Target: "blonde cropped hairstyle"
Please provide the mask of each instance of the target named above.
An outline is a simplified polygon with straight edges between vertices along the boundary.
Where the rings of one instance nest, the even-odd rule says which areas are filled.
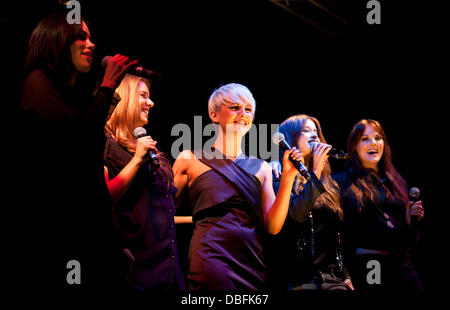
[[[213,91],[209,99],[208,104],[208,112],[220,112],[221,107],[223,104],[227,104],[238,103],[243,104],[250,103],[253,108],[253,117],[256,110],[256,103],[254,98],[252,94],[249,89],[245,86],[241,84],[235,83],[231,83],[224,85]]]

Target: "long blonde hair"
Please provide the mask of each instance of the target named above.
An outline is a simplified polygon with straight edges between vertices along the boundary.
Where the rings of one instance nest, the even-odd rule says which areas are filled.
[[[343,217],[343,212],[341,206],[339,187],[337,183],[331,176],[331,167],[327,159],[320,179],[326,191],[316,200],[315,206],[322,204],[336,212],[342,220]],[[304,114],[300,114],[289,117],[279,126],[279,132],[283,133],[289,145],[297,146],[297,142],[301,134],[307,120],[311,120],[316,125],[317,131],[317,135],[319,138],[321,143],[326,143],[319,121],[315,118]],[[299,176],[301,182],[295,182],[304,184],[305,180],[304,177]]]
[[[105,128],[107,132],[109,132],[118,143],[127,149],[130,153],[134,153],[136,149],[136,140],[133,135],[133,131],[137,124],[141,110],[141,108],[138,103],[139,101],[138,87],[140,82],[145,83],[150,90],[150,85],[149,81],[143,78],[128,74],[126,74],[118,88],[116,89],[116,93],[121,97],[115,109],[108,120]]]
[[[120,96],[120,100],[105,126],[105,131],[109,133],[122,147],[126,148],[129,152],[134,154],[136,150],[136,139],[133,134],[134,129],[138,126],[138,122],[142,108],[139,105],[139,83],[144,82],[150,90],[150,83],[147,79],[133,75],[126,74],[118,88],[116,89],[116,93]],[[173,179],[173,175],[170,162],[166,155],[159,151],[157,153],[160,160],[161,167],[169,182]]]

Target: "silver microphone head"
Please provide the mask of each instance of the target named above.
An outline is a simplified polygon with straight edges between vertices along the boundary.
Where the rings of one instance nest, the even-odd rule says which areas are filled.
[[[102,60],[102,62],[101,63],[103,68],[106,68],[107,66],[107,64],[110,58],[112,58],[112,56],[105,56]]]
[[[272,140],[272,142],[277,145],[279,145],[280,142],[285,139],[285,138],[284,134],[280,133],[281,132],[277,132],[273,135]]]
[[[409,195],[410,199],[418,199],[418,198],[420,194],[420,190],[416,187],[412,187],[409,191]]]
[[[137,139],[143,137],[147,135],[146,129],[142,127],[138,127],[136,128],[135,128],[133,132],[133,136]]]

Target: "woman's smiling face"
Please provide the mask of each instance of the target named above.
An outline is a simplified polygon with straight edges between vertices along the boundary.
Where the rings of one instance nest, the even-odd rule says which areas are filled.
[[[244,102],[242,103],[227,103],[222,104],[220,112],[216,114],[215,120],[219,125],[223,129],[234,132],[244,135],[250,130],[253,120],[254,110],[253,106],[249,103]]]
[[[138,84],[138,103],[140,108],[141,108],[139,116],[140,116],[138,126],[143,126],[147,124],[148,122],[148,117],[149,111],[154,105],[153,101],[150,98],[149,89],[146,83],[142,81],[141,80]]]
[[[378,164],[382,157],[384,152],[384,140],[381,134],[371,125],[366,127],[366,128],[357,145],[356,150],[360,160],[362,164],[365,168],[369,168],[378,171]]]
[[[90,41],[90,33],[88,28],[85,22],[82,22],[81,28],[82,36],[76,39],[70,46],[71,56],[72,62],[74,66],[76,72],[81,73],[85,73],[90,71],[93,58],[93,52],[95,48],[95,44]]]

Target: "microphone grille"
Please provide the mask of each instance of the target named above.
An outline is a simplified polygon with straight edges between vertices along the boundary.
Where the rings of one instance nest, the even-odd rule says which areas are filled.
[[[416,199],[418,198],[420,194],[420,190],[416,187],[412,187],[409,191],[409,197],[411,198]]]
[[[274,134],[272,138],[273,143],[277,145],[283,140],[285,139],[285,138],[284,134],[283,134],[279,132],[278,132]]]
[[[102,60],[102,62],[101,63],[103,68],[106,68],[107,64],[107,63],[112,56],[105,56]]]
[[[138,127],[134,129],[133,134],[133,135],[136,139],[147,135],[146,129],[142,127]]]

